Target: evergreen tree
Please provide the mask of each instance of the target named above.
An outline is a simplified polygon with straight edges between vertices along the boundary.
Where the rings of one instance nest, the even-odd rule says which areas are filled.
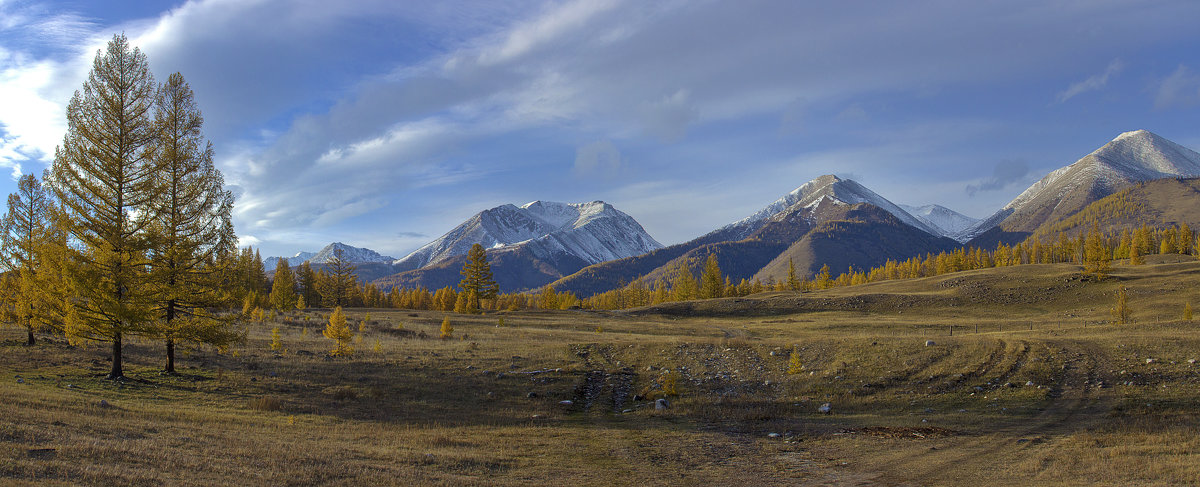
[[[542,309],[558,309],[559,305],[558,294],[552,286],[546,285],[542,290],[539,296],[538,307]]]
[[[1128,299],[1127,290],[1125,287],[1121,287],[1118,292],[1117,301],[1116,306],[1112,309],[1112,313],[1118,324],[1126,324],[1130,322],[1132,313],[1128,305]]]
[[[152,150],[157,133],[150,117],[155,95],[155,87],[144,53],[130,46],[124,35],[116,35],[96,57],[82,90],[75,93],[67,109],[68,131],[61,146],[57,149],[48,184],[64,213],[72,243],[69,248],[68,282],[78,294],[67,324],[67,332],[74,337],[110,342],[112,346],[112,367],[108,378],[123,378],[122,345],[125,335],[151,332],[154,317],[148,279],[149,228],[152,214],[150,205],[159,190]]]
[[[317,290],[316,281],[316,274],[313,270],[309,262],[305,261],[296,269],[295,276],[300,296],[306,304],[316,304],[320,302],[320,296]]]
[[[1110,267],[1112,256],[1111,252],[1105,243],[1103,234],[1099,230],[1098,224],[1093,224],[1092,230],[1087,234],[1086,241],[1085,261],[1087,273],[1092,274],[1098,279],[1102,279],[1107,276]]]
[[[55,328],[58,321],[50,306],[53,272],[42,274],[42,266],[47,263],[52,242],[51,202],[48,195],[38,180],[33,175],[24,175],[18,180],[17,192],[8,196],[8,210],[3,218],[0,251],[4,268],[8,270],[10,279],[6,296],[8,304],[5,308],[6,319],[27,331],[27,345],[36,344],[35,331]]]
[[[697,284],[694,276],[688,267],[686,261],[681,261],[676,270],[674,278],[671,283],[672,299],[676,301],[681,301],[690,300],[696,298],[698,294]]]
[[[724,281],[715,253],[710,253],[707,258],[701,278],[700,298],[705,299],[719,298],[724,296]]]
[[[794,291],[800,291],[801,287],[800,282],[797,278],[795,266],[794,267],[793,259],[789,258],[788,264],[787,277],[786,275],[788,289]]]
[[[296,295],[294,287],[295,280],[286,259],[280,258],[277,262],[275,271],[270,300],[275,309],[280,310],[289,310],[295,307],[296,301]]]
[[[325,337],[336,342],[335,348],[331,351],[331,355],[337,356],[353,354],[354,350],[350,343],[353,336],[352,332],[348,326],[346,317],[341,307],[336,307],[330,315],[329,322],[323,333]]]
[[[357,267],[344,259],[344,251],[340,248],[335,248],[333,257],[326,264],[327,273],[325,273],[325,279],[318,280],[317,287],[321,295],[322,301],[326,306],[334,307],[349,306],[357,288],[357,278],[354,273]]]
[[[212,145],[205,142],[201,132],[203,120],[195,102],[193,93],[181,74],[175,72],[157,91],[154,122],[157,139],[153,154],[157,188],[150,202],[154,238],[151,250],[151,279],[154,289],[154,301],[160,320],[155,335],[165,340],[167,359],[165,372],[173,372],[176,341],[189,340],[222,347],[241,337],[229,328],[230,322],[209,312],[223,301],[220,281],[223,277],[214,263],[217,256],[234,249],[236,239],[230,217],[233,203],[233,195],[224,189],[223,177],[213,164]]]
[[[480,309],[480,299],[495,299],[498,293],[498,287],[493,277],[493,273],[487,260],[486,252],[481,244],[475,243],[469,250],[466,261],[460,273],[463,277],[459,284],[459,293],[468,295],[468,299],[473,300],[466,306]],[[474,291],[473,295],[469,291]]]

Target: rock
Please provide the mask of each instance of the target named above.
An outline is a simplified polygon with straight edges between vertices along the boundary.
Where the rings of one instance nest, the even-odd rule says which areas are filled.
[[[925,408],[923,411],[924,413],[929,414],[934,412],[935,411],[931,408]]]
[[[818,407],[818,412],[824,414],[831,414],[831,407],[832,409],[831,403],[827,402]]]
[[[496,378],[499,379],[506,377],[504,376],[506,375],[502,372],[496,374]]]
[[[539,414],[535,414],[531,416],[531,419],[541,419],[542,417],[543,416]]]
[[[770,438],[779,438],[781,435],[778,433],[773,432],[766,435]]]
[[[634,395],[633,398],[634,401],[640,401],[645,400],[645,396],[638,394],[639,395]]]
[[[984,390],[983,387],[979,386],[975,386],[973,389],[977,392],[981,392]]]
[[[257,378],[253,377],[251,377],[250,380],[252,382],[257,382]]]
[[[1006,383],[1001,386],[1007,388],[1012,388],[1016,386],[1010,382],[1006,382]]]
[[[24,379],[19,377],[16,379],[16,383],[20,384],[24,383]]]
[[[73,384],[68,384],[67,383],[66,388],[71,389],[75,388]]]
[[[573,405],[574,404],[572,400],[564,400],[559,402],[560,405],[569,406]]]
[[[272,371],[268,373],[268,376],[273,378],[276,377],[277,377],[277,373],[273,371]]]
[[[107,401],[103,399],[99,401],[98,406],[102,408],[106,408],[110,407],[110,405]]]
[[[1186,361],[1190,364],[1194,364],[1196,363],[1196,359],[1190,359]]]
[[[925,346],[933,346],[937,344],[932,340],[926,340],[925,342]]]
[[[961,413],[965,413],[968,411],[965,409],[959,409],[958,412]]]
[[[1145,361],[1146,364],[1151,364],[1155,362],[1156,361],[1152,358],[1147,358]]]
[[[632,413],[633,411],[633,409],[626,409],[622,410],[623,415],[624,414],[628,413]]]
[[[660,398],[655,401],[655,410],[667,410],[670,406],[669,401],[663,398]]]
[[[528,398],[537,398],[538,396],[539,395],[535,392],[530,392],[525,396]]]
[[[1034,386],[1035,384],[1031,381],[1027,381],[1025,385],[1028,386]]]

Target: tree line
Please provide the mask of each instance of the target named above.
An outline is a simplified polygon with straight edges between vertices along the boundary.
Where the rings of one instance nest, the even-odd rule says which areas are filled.
[[[786,276],[778,281],[771,277],[767,281],[742,279],[737,284],[722,276],[714,254],[710,254],[698,278],[685,262],[681,262],[665,276],[650,283],[640,279],[621,288],[597,294],[579,301],[581,307],[599,309],[623,309],[675,301],[745,296],[766,291],[808,291],[858,285],[873,282],[934,276],[968,270],[1031,264],[1071,263],[1082,265],[1087,273],[1102,278],[1107,274],[1113,260],[1126,258],[1131,265],[1142,265],[1147,254],[1167,254],[1200,255],[1200,240],[1187,223],[1157,229],[1147,225],[1110,232],[1101,231],[1094,221],[1092,228],[1075,236],[1062,232],[1043,242],[1041,233],[1015,245],[999,244],[992,251],[974,247],[964,247],[951,251],[912,257],[904,261],[888,260],[881,266],[859,270],[851,268],[835,277],[827,264],[812,276],[799,275],[790,259]],[[553,292],[553,288],[545,288],[542,292]]]

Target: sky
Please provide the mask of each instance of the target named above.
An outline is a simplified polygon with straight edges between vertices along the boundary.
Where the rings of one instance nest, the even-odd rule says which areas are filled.
[[[228,187],[237,197],[233,218],[240,241],[270,255],[290,255],[340,241],[400,258],[482,210],[506,203],[606,201],[636,219],[663,244],[684,242],[752,213],[809,180],[828,173],[854,179],[898,204],[938,204],[977,218],[989,216],[1046,173],[1077,160],[1125,131],[1144,129],[1200,150],[1200,3],[1190,0],[816,1],[599,0],[577,1],[244,0],[0,1],[0,194],[11,193],[20,174],[42,174],[66,132],[65,106],[84,80],[99,49],[120,32],[146,54],[157,81],[180,71],[193,89]]]

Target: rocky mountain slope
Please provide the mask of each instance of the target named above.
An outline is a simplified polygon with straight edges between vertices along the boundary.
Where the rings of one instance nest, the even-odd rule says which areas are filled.
[[[1021,241],[1041,226],[1066,219],[1091,203],[1137,183],[1166,178],[1191,177],[1200,176],[1200,154],[1145,130],[1138,130],[1121,134],[1110,142],[1070,165],[1054,171],[1035,183],[1000,210],[963,233],[960,238],[970,245],[987,248],[994,247],[998,242],[1013,243]]]

